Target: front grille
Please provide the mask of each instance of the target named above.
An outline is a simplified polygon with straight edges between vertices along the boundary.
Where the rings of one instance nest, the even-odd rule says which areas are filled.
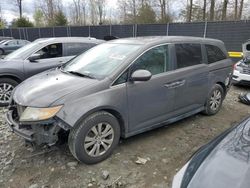
[[[31,125],[28,125],[20,123],[20,121],[19,120],[22,114],[26,108],[27,107],[19,105],[14,102],[13,103],[10,107],[9,109],[12,110],[12,114],[13,122],[14,120],[17,125],[18,123],[18,128],[21,129],[25,128],[25,129],[29,130],[32,129]]]
[[[250,75],[250,68],[243,68],[242,72],[243,74],[247,74]]]
[[[15,120],[19,121],[19,119],[22,114],[26,108],[27,107],[17,104],[13,99],[11,103],[11,104],[9,108],[9,109],[13,110],[13,112],[15,116]]]

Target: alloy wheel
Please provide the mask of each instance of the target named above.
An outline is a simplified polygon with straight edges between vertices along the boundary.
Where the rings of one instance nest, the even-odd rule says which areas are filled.
[[[104,123],[99,123],[91,128],[89,132],[87,134],[84,141],[84,146],[85,150],[89,156],[96,157],[98,157],[102,155],[108,151],[112,144],[114,139],[114,131],[111,125],[103,122]]]
[[[219,107],[221,103],[222,95],[221,91],[219,90],[214,90],[212,95],[210,99],[210,108],[214,111],[216,111]]]
[[[1,83],[0,86],[0,103],[9,103],[10,101],[11,94],[14,88],[14,86],[8,83]]]

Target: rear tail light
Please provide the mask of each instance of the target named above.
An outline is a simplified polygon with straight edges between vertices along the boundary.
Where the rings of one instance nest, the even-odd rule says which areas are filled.
[[[233,69],[241,72],[243,69],[241,66],[240,67],[238,63],[236,63],[235,65],[234,63]]]
[[[236,62],[233,66],[233,69],[236,70],[237,63],[236,65]]]

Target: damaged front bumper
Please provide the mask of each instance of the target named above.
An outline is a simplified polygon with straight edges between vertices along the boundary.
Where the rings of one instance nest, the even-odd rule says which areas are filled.
[[[17,113],[15,109],[14,108],[10,108],[8,112],[5,114],[5,118],[9,127],[11,131],[23,138],[27,141],[31,142],[37,145],[40,145],[44,144],[49,145],[53,145],[58,141],[59,137],[58,138],[58,133],[62,130],[66,131],[69,130],[69,126],[64,123],[60,119],[52,118],[49,120],[36,122],[22,123],[17,120]]]

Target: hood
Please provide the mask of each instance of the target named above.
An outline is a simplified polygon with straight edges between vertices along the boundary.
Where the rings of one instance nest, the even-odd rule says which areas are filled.
[[[15,62],[19,62],[24,60],[21,59],[1,59],[0,57],[0,64],[4,63]]]
[[[13,100],[18,104],[23,106],[40,107],[47,107],[57,100],[73,92],[82,88],[86,90],[92,86],[99,81],[94,79],[80,77],[78,76],[62,72],[58,69],[53,69],[48,71],[47,71],[34,76],[21,83],[18,87],[15,88],[13,96]]]
[[[234,129],[222,140],[206,158],[198,169],[187,187],[191,188],[214,188],[218,187],[235,188],[249,188],[250,182],[250,121],[250,117],[244,121],[238,126]]]

